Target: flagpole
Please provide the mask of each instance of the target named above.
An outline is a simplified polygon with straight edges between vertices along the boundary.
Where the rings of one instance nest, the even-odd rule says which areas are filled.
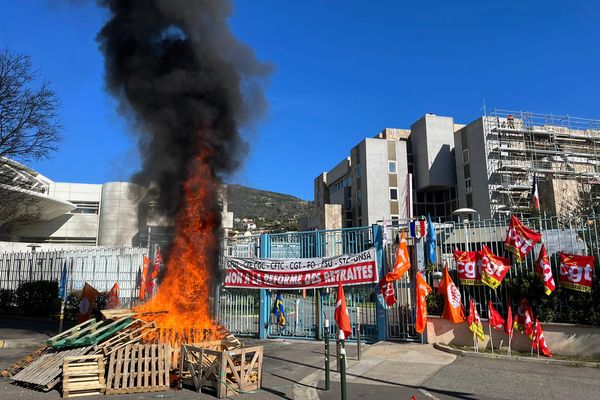
[[[341,396],[341,400],[347,400],[346,374],[346,356],[344,339],[339,339],[340,347],[339,359],[340,365],[340,374]]]
[[[65,303],[64,299],[61,299],[61,304],[59,322],[59,332],[57,333],[62,333],[63,331],[64,314],[65,308]]]
[[[494,354],[494,348],[493,344],[492,331],[491,324],[489,322],[489,315],[488,317],[488,326],[489,330],[490,342],[492,354]]]
[[[507,356],[512,356],[511,348],[512,334],[507,335],[509,336],[508,347]]]
[[[474,350],[477,354],[478,352],[478,345],[475,331],[473,331],[473,344]]]

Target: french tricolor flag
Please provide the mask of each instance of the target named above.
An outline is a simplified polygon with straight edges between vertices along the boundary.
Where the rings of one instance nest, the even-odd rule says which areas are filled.
[[[535,209],[539,211],[540,210],[539,197],[537,177],[537,176],[534,172],[533,178],[532,191],[532,196]]]

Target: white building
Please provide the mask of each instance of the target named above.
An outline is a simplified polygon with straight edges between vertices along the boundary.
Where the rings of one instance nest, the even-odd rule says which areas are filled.
[[[4,248],[21,248],[28,244],[36,243],[46,247],[99,246],[107,247],[148,246],[154,243],[164,245],[169,241],[172,230],[171,223],[164,218],[160,218],[153,209],[152,195],[147,188],[128,182],[110,182],[102,184],[91,184],[55,182],[33,170],[11,160],[3,159],[0,168],[4,181],[12,181],[12,185],[4,185],[4,189],[8,189],[20,205],[18,212],[26,217],[17,222],[10,224],[10,230],[4,231],[2,239]],[[223,229],[232,229],[233,216],[227,209],[226,190],[221,190],[220,202],[223,209]]]

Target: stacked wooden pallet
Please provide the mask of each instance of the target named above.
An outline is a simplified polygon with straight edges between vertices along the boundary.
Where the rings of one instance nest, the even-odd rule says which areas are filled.
[[[62,386],[63,384],[63,398],[76,397],[101,394],[105,392],[105,379],[104,381],[105,370],[103,356],[99,355],[88,355],[90,356],[65,357],[62,371],[63,375]]]
[[[171,368],[170,362],[171,356],[171,349],[169,345],[136,344],[124,346],[111,354],[108,363],[108,371],[106,385],[106,394],[122,394],[144,392],[161,391],[168,390],[170,386],[170,381],[169,372]]]

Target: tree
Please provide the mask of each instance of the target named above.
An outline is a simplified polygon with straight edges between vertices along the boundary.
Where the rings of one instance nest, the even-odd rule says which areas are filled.
[[[27,55],[17,54],[7,50],[0,50],[0,157],[6,157],[24,161],[48,157],[51,152],[55,150],[59,137],[60,126],[58,121],[57,108],[59,103],[56,94],[50,87],[49,82],[44,80],[36,88],[34,84],[37,79],[37,72],[32,69],[31,58]]]
[[[57,110],[59,102],[48,81],[38,81],[38,72],[32,69],[31,58],[27,55],[14,53],[8,50],[0,50],[0,228],[10,222],[37,219],[34,204],[30,204],[31,197],[27,195],[28,190],[41,191],[31,185],[31,180],[25,179],[23,173],[18,172],[19,166],[10,160],[27,161],[46,158],[54,151],[59,140],[60,127]]]

